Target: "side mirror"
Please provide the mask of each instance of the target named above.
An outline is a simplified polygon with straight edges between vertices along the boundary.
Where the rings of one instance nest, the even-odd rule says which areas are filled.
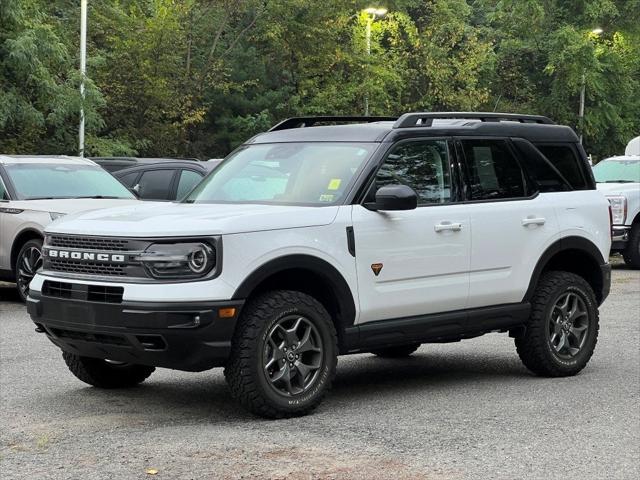
[[[409,186],[397,184],[399,185],[390,185],[384,186],[377,190],[375,197],[375,203],[371,203],[365,204],[365,207],[371,210],[391,211],[412,210],[416,208],[418,200],[416,192]]]

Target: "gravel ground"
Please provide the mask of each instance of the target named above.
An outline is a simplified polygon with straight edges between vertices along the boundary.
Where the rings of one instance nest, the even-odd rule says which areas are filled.
[[[309,417],[271,422],[247,415],[230,398],[220,370],[194,374],[159,369],[141,387],[124,391],[102,391],[85,386],[68,372],[57,349],[35,330],[12,290],[0,285],[0,476],[4,479],[124,479],[147,478],[184,479],[218,478],[493,479],[610,479],[640,478],[640,273],[616,264],[612,294],[601,309],[601,332],[596,352],[588,367],[575,378],[545,379],[532,376],[520,363],[511,338],[495,334],[450,345],[424,345],[411,359],[383,360],[366,354],[340,358],[334,390],[315,414]]]

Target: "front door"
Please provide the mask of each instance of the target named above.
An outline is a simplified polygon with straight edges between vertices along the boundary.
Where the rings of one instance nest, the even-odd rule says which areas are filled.
[[[466,309],[469,285],[470,237],[468,205],[456,204],[449,144],[448,140],[430,139],[401,142],[389,152],[377,174],[367,197],[372,200],[376,190],[385,185],[402,184],[410,186],[418,195],[418,206],[415,210],[401,211],[371,211],[361,205],[353,206],[352,217],[355,238],[360,314],[358,323]]]

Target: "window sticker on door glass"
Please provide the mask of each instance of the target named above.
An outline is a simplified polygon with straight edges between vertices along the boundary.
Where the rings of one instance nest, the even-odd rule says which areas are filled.
[[[338,190],[340,187],[341,183],[341,179],[339,178],[333,178],[335,179],[331,179],[328,185],[327,189],[330,190]]]
[[[322,202],[333,202],[335,196],[332,194],[322,194],[321,196],[320,194],[319,201]]]

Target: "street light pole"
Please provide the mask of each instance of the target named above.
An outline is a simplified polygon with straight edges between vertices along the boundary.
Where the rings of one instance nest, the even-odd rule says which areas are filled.
[[[579,130],[579,143],[582,144],[583,143],[584,121],[585,99],[586,91],[586,68],[583,68],[583,71],[581,81],[580,100],[578,120]],[[590,33],[597,37],[603,33],[603,28],[594,28]]]
[[[579,124],[578,122],[580,132],[579,135],[579,143],[582,144],[583,142],[584,117],[585,98],[586,90],[586,69],[584,69],[582,75],[582,81],[580,95],[579,118]]]
[[[80,113],[79,136],[79,156],[84,157],[85,120],[84,113],[85,87],[86,65],[86,46],[87,24],[87,0],[81,0],[81,14],[80,37],[80,67],[81,81],[80,85],[81,103]]]
[[[372,25],[375,20],[377,16],[381,17],[387,13],[387,9],[383,8],[375,8],[371,7],[364,10],[367,15],[366,34],[366,53],[368,61],[370,60],[371,50],[371,35]],[[368,84],[365,93],[364,101],[365,111],[365,116],[369,116],[369,99]],[[369,72],[369,68],[367,68],[367,77]]]
[[[366,50],[368,61],[371,54],[371,29],[373,21],[375,17],[375,14],[367,14],[366,35]],[[365,116],[369,116],[369,97],[368,92],[365,92],[365,97],[364,101],[365,105]],[[368,75],[368,68],[367,73]]]

